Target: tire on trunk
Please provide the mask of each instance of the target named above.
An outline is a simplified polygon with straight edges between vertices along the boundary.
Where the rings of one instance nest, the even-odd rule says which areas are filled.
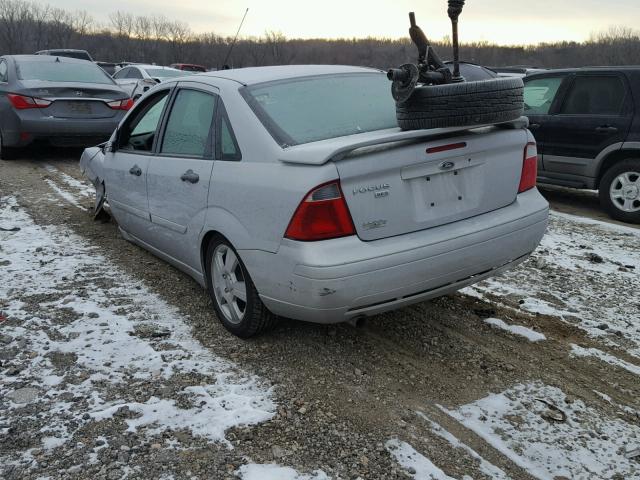
[[[498,123],[512,121],[522,116],[524,111],[522,78],[498,78],[482,81],[454,83],[438,85],[428,85],[417,87],[406,101],[396,103],[396,112],[398,124],[402,130],[410,130],[465,126]]]

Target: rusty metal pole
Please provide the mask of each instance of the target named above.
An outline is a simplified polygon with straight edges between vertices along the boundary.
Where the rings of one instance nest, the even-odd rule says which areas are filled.
[[[448,0],[448,15],[452,23],[452,41],[454,61],[453,82],[459,82],[465,80],[460,76],[459,59],[459,51],[458,28],[458,18],[461,13],[465,3],[465,0]]]

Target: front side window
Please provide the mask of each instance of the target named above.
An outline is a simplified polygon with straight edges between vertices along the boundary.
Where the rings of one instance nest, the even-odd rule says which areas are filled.
[[[8,82],[8,67],[6,61],[2,60],[0,60],[0,82]]]
[[[525,82],[524,91],[524,111],[525,115],[546,115],[548,114],[554,99],[562,83],[564,77],[546,77]]]
[[[390,83],[383,73],[357,73],[356,74],[324,75],[315,77],[299,78],[248,87],[242,90],[242,94],[269,132],[281,146],[294,145],[366,132],[397,127],[395,105],[390,92]]]
[[[113,80],[101,68],[94,64],[88,62],[76,63],[60,61],[26,61],[22,60],[16,63],[18,78],[22,80],[40,80],[54,82],[72,82],[102,84],[114,84]]]
[[[561,113],[575,115],[603,115],[616,116],[621,114],[626,93],[624,85],[619,77],[615,76],[577,76],[562,107]]]
[[[211,156],[212,148],[211,126],[213,122],[216,103],[216,96],[202,91],[186,89],[182,89],[177,94],[168,118],[160,152],[164,154],[202,158]]]
[[[142,104],[136,107],[136,111],[132,112],[131,121],[127,122],[121,133],[119,144],[121,149],[148,152],[152,150],[154,141],[158,128],[163,110],[169,95],[169,90],[164,90],[150,98]]]

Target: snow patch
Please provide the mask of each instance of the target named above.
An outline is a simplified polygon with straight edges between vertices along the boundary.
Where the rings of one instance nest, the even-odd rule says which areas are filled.
[[[386,448],[395,458],[397,462],[417,480],[456,480],[445,474],[440,468],[435,465],[427,458],[418,452],[408,443],[396,439],[392,439],[386,442]]]
[[[541,341],[546,340],[546,336],[540,333],[526,327],[517,325],[510,325],[502,320],[495,318],[489,318],[484,320],[484,322],[494,327],[510,332],[510,333],[524,337],[531,342],[537,342]]]
[[[502,393],[494,394],[454,410],[441,409],[476,434],[535,478],[546,480],[551,480],[555,477],[564,477],[576,480],[622,478],[636,478],[640,473],[637,463],[625,457],[625,453],[640,445],[640,429],[617,418],[608,418],[596,409],[586,405],[582,400],[568,400],[564,393],[558,388],[535,382],[530,384],[516,386]],[[566,414],[566,420],[562,422],[549,420],[549,404],[554,405]]]
[[[578,357],[594,357],[608,364],[622,368],[636,375],[640,375],[640,366],[628,362],[595,348],[586,348],[573,344],[571,346],[571,355]]]

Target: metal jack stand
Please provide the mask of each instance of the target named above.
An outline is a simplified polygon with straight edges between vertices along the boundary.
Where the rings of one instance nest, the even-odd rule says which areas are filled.
[[[452,26],[452,41],[454,60],[454,68],[452,82],[460,82],[464,81],[464,77],[460,76],[459,61],[459,50],[458,27],[458,19],[461,13],[465,3],[465,0],[448,0],[448,15],[451,20]]]

